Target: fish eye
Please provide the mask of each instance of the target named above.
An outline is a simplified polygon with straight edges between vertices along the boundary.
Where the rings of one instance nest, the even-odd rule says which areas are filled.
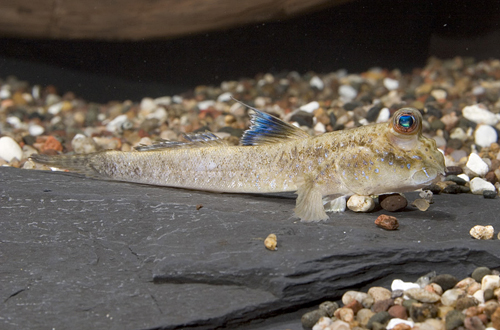
[[[410,134],[415,133],[415,131],[419,130],[421,123],[421,116],[418,110],[410,108],[403,108],[396,112],[394,117],[393,126],[396,131],[402,134]]]

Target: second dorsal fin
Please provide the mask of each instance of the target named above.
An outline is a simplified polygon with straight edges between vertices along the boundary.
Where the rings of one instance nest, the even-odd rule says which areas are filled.
[[[207,131],[208,132],[200,133],[183,134],[182,136],[187,142],[177,141],[163,140],[157,143],[150,145],[142,145],[135,148],[138,151],[149,151],[162,149],[177,148],[192,148],[205,147],[217,145],[227,145],[227,141],[221,139],[212,133]]]
[[[237,102],[245,106],[254,111],[251,115],[251,125],[249,129],[245,131],[241,139],[240,144],[244,146],[252,146],[269,144],[282,142],[288,139],[302,139],[310,137],[306,132],[299,128],[285,122],[278,118],[274,117],[255,108],[249,106],[233,98]]]

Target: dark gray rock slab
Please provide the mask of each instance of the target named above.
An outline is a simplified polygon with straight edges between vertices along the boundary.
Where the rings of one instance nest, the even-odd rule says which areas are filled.
[[[381,210],[366,214],[346,213],[331,216],[329,221],[318,223],[302,223],[293,217],[294,196],[219,194],[115,182],[99,181],[68,174],[0,168],[0,329],[30,328],[115,329],[212,329],[218,327],[246,329],[300,328],[300,310],[328,299],[338,299],[346,290],[365,288],[372,285],[389,285],[393,278],[412,280],[432,270],[461,277],[469,276],[476,266],[500,267],[499,240],[477,241],[468,236],[470,228],[476,224],[500,226],[500,199],[488,200],[472,195],[438,195],[428,211],[422,212],[412,207],[395,214],[401,223],[398,231],[386,231],[373,225]],[[278,235],[278,251],[264,249],[263,240],[270,232]],[[273,316],[292,312],[288,318]]]

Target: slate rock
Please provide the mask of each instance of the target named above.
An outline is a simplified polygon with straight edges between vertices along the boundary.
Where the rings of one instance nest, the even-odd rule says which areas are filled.
[[[497,210],[479,195],[436,195],[434,206],[424,213],[417,210],[408,210],[397,215],[405,225],[396,232],[383,231],[370,223],[382,210],[367,214],[347,212],[320,223],[303,223],[294,218],[295,194],[257,195],[223,194],[96,180],[59,172],[33,171],[1,167],[0,172],[0,228],[2,244],[2,275],[0,279],[0,294],[2,306],[1,329],[12,329],[12,324],[23,324],[23,328],[134,329],[211,329],[225,327],[238,330],[257,320],[251,330],[300,329],[304,309],[325,300],[340,298],[347,288],[362,288],[368,285],[390,287],[395,275],[408,281],[432,270],[463,278],[472,273],[478,266],[495,267],[500,263],[500,253],[496,245],[470,239],[468,232],[480,218],[495,219]],[[267,251],[261,242],[272,232],[280,237],[280,248],[275,252]],[[295,315],[282,314],[291,310],[300,310]],[[410,193],[408,198],[416,198],[417,193]],[[196,205],[204,206],[196,211]]]

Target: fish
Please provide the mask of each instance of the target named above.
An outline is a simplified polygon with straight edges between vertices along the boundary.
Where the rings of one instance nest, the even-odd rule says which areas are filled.
[[[31,155],[31,161],[49,166],[80,173],[93,178],[225,193],[264,193],[295,192],[297,196],[294,214],[304,222],[315,222],[329,219],[326,211],[345,211],[345,198],[352,195],[375,196],[386,193],[413,191],[439,180],[445,172],[444,156],[438,149],[434,140],[422,135],[422,114],[416,109],[407,107],[397,110],[389,122],[374,124],[312,136],[302,129],[260,110],[248,106],[251,110],[251,126],[244,132],[239,145],[231,145],[210,132],[184,135],[185,141],[164,141],[148,146],[140,146],[131,152],[110,150],[87,154],[49,156],[38,154]]]

